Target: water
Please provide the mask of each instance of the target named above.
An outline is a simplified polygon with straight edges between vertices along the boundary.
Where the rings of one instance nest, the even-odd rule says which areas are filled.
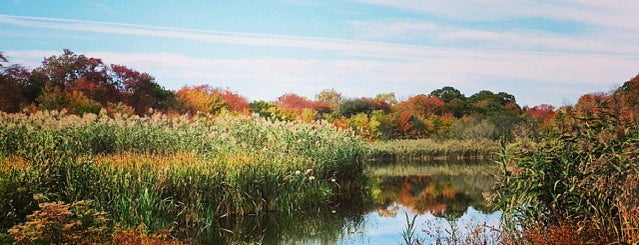
[[[500,212],[489,210],[483,195],[488,191],[493,182],[493,174],[497,170],[496,166],[485,163],[423,163],[411,164],[388,165],[371,169],[370,194],[364,198],[354,197],[351,204],[342,204],[310,214],[272,215],[230,220],[220,234],[228,242],[251,242],[267,244],[399,244],[403,242],[402,233],[410,220],[415,216],[415,234],[427,244],[433,244],[437,242],[450,243],[457,241],[493,242],[497,240],[498,233],[494,230],[499,230]]]
[[[501,213],[488,210],[484,195],[490,188],[493,182],[493,173],[497,170],[495,166],[484,163],[457,163],[445,164],[431,163],[392,165],[373,169],[372,185],[371,189],[373,201],[375,205],[374,209],[364,215],[362,229],[354,233],[345,233],[337,243],[342,244],[400,244],[403,240],[401,234],[413,216],[418,215],[415,219],[416,229],[415,234],[427,243],[436,243],[437,239],[441,241],[451,241],[455,239],[477,239],[490,242],[496,240],[498,234],[493,230],[498,230]]]

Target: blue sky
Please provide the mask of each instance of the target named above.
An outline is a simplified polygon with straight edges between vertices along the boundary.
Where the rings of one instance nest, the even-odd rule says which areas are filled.
[[[5,0],[0,7],[0,49],[12,62],[34,67],[46,57],[68,49],[78,53],[101,58],[106,62],[126,65],[153,75],[162,86],[176,90],[185,85],[209,84],[233,90],[253,100],[273,100],[285,93],[296,93],[310,98],[323,89],[333,88],[348,97],[372,97],[380,93],[394,92],[400,100],[446,86],[455,86],[468,96],[483,89],[513,93],[520,104],[532,106],[543,103],[558,105],[575,102],[581,94],[608,91],[639,74],[639,17],[636,13],[639,3],[632,1],[567,0],[561,1],[529,0],[451,0],[443,1],[421,0],[362,0],[188,1],[47,1]]]

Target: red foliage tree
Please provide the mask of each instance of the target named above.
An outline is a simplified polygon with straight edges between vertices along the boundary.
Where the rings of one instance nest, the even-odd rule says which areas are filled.
[[[527,115],[532,117],[544,119],[551,119],[556,114],[555,107],[551,105],[547,104],[541,104],[528,109],[524,112]]]
[[[110,78],[112,82],[119,90],[122,96],[122,100],[128,105],[134,108],[136,114],[141,115],[145,113],[151,108],[155,109],[164,110],[168,109],[173,103],[173,93],[166,90],[156,83],[154,79],[151,75],[133,70],[125,66],[117,65],[110,65]]]
[[[287,93],[279,97],[277,102],[275,103],[277,107],[278,107],[282,109],[293,110],[297,112],[302,112],[300,111],[306,108],[312,108],[313,106],[313,102],[304,97],[301,96],[296,94],[291,93]]]
[[[17,65],[4,66],[3,63],[8,63],[7,59],[0,52],[0,96],[0,110],[7,112],[17,112],[29,102],[24,95],[24,86],[29,77],[30,74],[24,67]]]
[[[244,97],[236,93],[234,93],[228,90],[224,90],[226,91],[221,91],[219,95],[224,101],[228,110],[237,112],[248,113],[249,108],[248,105],[249,104],[248,100]]]
[[[426,118],[434,114],[438,115],[442,113],[444,108],[445,103],[440,99],[436,97],[429,96],[422,94],[408,98],[406,101],[401,102],[395,107],[397,111],[411,111],[420,116]]]

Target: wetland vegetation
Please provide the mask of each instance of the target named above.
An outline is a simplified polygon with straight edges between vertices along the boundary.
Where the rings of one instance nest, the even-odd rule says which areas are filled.
[[[288,93],[271,102],[248,100],[230,91],[209,86],[186,86],[175,92],[160,87],[151,75],[64,50],[62,55],[45,58],[41,66],[31,70],[9,62],[0,54],[0,168],[0,242],[24,244],[59,243],[279,243],[357,243],[375,236],[370,225],[383,226],[401,240],[402,228],[409,221],[412,242],[531,244],[634,243],[639,241],[639,162],[639,75],[612,92],[584,95],[575,105],[520,107],[510,93],[482,91],[467,97],[454,88],[446,87],[398,101],[391,92],[370,98],[346,98],[334,90],[320,91],[314,100]],[[497,233],[472,225],[464,240],[456,233],[468,214],[491,226]],[[414,229],[430,222],[444,230]]]

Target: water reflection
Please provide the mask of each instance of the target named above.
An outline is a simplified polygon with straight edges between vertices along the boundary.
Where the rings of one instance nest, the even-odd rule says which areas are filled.
[[[496,169],[493,165],[479,163],[467,164],[449,164],[414,165],[396,165],[373,169],[372,183],[371,187],[373,200],[377,207],[380,216],[392,215],[392,208],[389,215],[388,205],[398,204],[410,208],[412,212],[419,214],[431,213],[437,216],[455,219],[461,217],[470,206],[478,210],[488,212],[483,194],[489,190],[494,180],[492,173]]]
[[[370,194],[351,196],[348,203],[344,202],[324,210],[317,210],[311,213],[301,213],[289,215],[272,214],[252,217],[228,218],[220,220],[221,226],[216,234],[206,239],[197,239],[196,243],[207,244],[234,243],[238,242],[266,244],[398,244],[402,242],[401,233],[406,225],[406,214],[410,217],[417,215],[416,222],[419,235],[426,238],[426,243],[436,243],[438,239],[450,239],[451,228],[455,226],[460,236],[472,232],[486,237],[495,235],[487,227],[498,227],[500,217],[500,213],[489,210],[482,194],[488,191],[493,181],[492,173],[496,172],[496,167],[486,163],[458,164],[448,163],[438,164],[429,163],[425,164],[391,165],[370,169],[371,178],[369,185]]]

